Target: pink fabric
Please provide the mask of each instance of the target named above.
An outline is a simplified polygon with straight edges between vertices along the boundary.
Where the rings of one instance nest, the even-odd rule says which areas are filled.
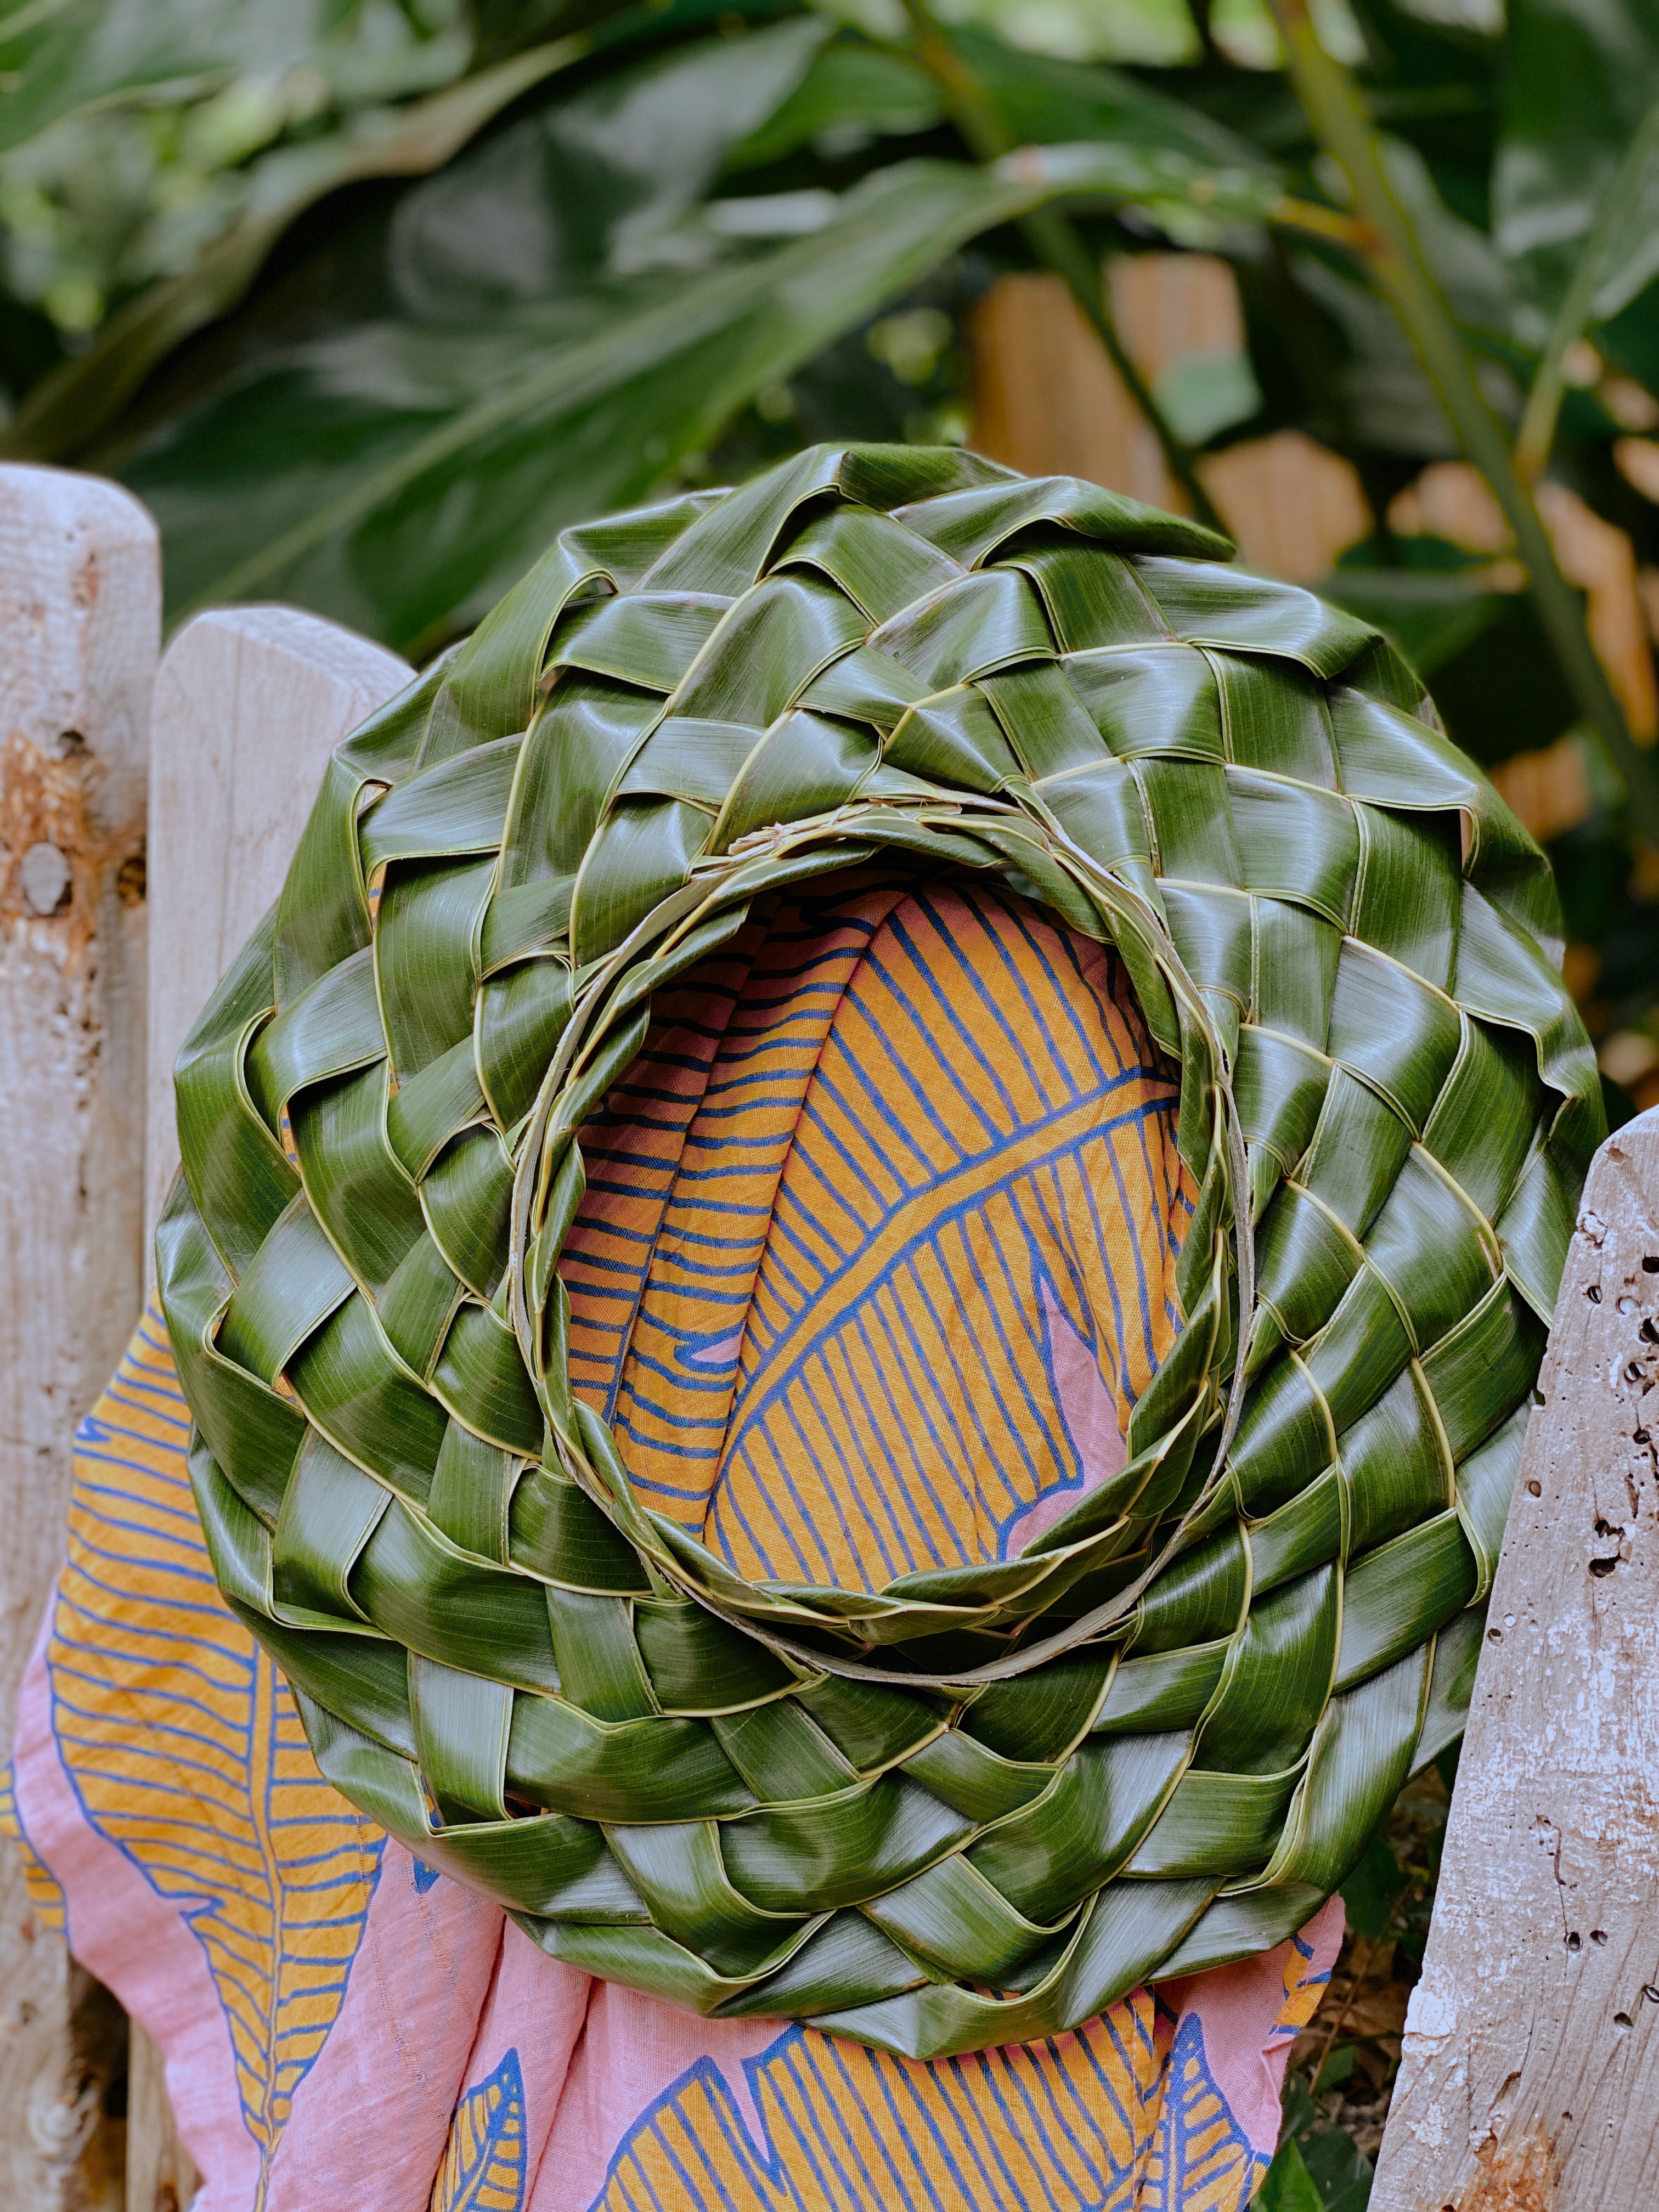
[[[149,1317],[78,1436],[66,1565],[30,1671],[1,1821],[24,1846],[36,1905],[161,2044],[182,2134],[205,2174],[202,2212],[1242,2212],[1273,2148],[1287,2046],[1316,2008],[1342,1933],[1340,1903],[1261,1960],[1121,1999],[1070,2034],[932,2065],[903,2061],[779,2020],[707,2021],[550,1961],[493,1905],[435,1875],[339,1798],[317,1773],[285,1683],[218,1596],[186,1478],[189,1423],[160,1319]],[[1111,956],[979,890],[846,885],[757,919],[703,975],[660,994],[654,1041],[586,1133],[590,1194],[568,1254],[574,1378],[613,1420],[641,1492],[760,1571],[837,1541],[840,1577],[884,1579],[884,1558],[1010,1556],[1123,1463],[1128,1411],[1174,1336],[1169,1275],[1184,1200],[1169,1127],[1174,1095]],[[743,1413],[757,1378],[832,1328],[835,1353],[799,1357],[794,1430]],[[878,1397],[892,1409],[875,1451],[859,1425]]]
[[[152,1320],[80,1434],[68,1565],[24,1685],[8,1826],[26,1850],[36,1904],[161,2045],[182,2135],[205,2177],[196,2212],[775,2212],[798,2206],[881,2212],[929,2199],[947,2212],[1052,2203],[1133,2212],[1242,2212],[1273,2151],[1288,2045],[1315,2009],[1342,1936],[1341,1905],[1334,1899],[1297,1939],[1255,1959],[1123,2000],[1087,2028],[1037,2046],[923,2067],[775,2021],[708,2022],[550,1961],[493,1905],[436,1877],[333,1796],[315,1775],[280,1675],[225,1612],[209,1577],[185,1471],[183,1415],[162,1334]],[[245,1814],[221,1788],[222,1769],[195,1740],[205,1692],[228,1685],[277,1746],[264,1814]],[[304,1906],[327,1852],[343,1870],[321,1922]],[[150,1796],[111,1790],[115,1754]],[[160,1620],[165,1644],[135,1662]]]

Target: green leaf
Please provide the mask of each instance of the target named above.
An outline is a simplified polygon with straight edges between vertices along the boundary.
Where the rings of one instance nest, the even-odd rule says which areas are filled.
[[[1079,64],[1029,52],[965,25],[952,27],[951,38],[996,102],[1007,127],[1017,140],[1037,145],[1085,140],[1103,147],[1169,152],[1204,167],[1231,167],[1270,175],[1277,167],[1250,140],[1226,128],[1197,108],[1110,67]]]
[[[1459,451],[1455,434],[1420,362],[1389,306],[1358,274],[1337,268],[1329,258],[1309,251],[1293,252],[1289,262],[1299,291],[1340,331],[1342,344],[1331,378],[1346,420],[1358,444],[1392,457],[1446,458]]]
[[[1153,209],[1177,204],[1216,222],[1264,223],[1274,215],[1280,201],[1280,182],[1275,173],[1252,161],[1220,164],[1213,157],[1170,143],[1092,141],[1083,143],[1032,143],[1000,165],[1008,173],[1048,184],[1050,191],[1100,195],[1118,202]]]
[[[1400,13],[1432,28],[1466,32],[1484,39],[1501,36],[1504,27],[1504,0],[1395,0]]]
[[[1297,2141],[1290,2140],[1282,2144],[1252,2202],[1254,2212],[1326,2212],[1326,2203],[1308,2169]]]
[[[1657,95],[1626,147],[1625,159],[1609,185],[1589,248],[1594,276],[1589,319],[1600,323],[1630,304],[1659,271],[1659,99]]]
[[[1550,313],[1566,292],[1627,149],[1659,94],[1659,17],[1645,0],[1601,0],[1591,9],[1577,0],[1511,0],[1510,53],[1502,124],[1492,173],[1493,229],[1499,249],[1516,265],[1538,316],[1531,336],[1540,342]],[[1648,162],[1607,246],[1592,311],[1597,321],[1615,313],[1659,274],[1659,164]]]
[[[1237,351],[1182,355],[1156,383],[1156,394],[1160,408],[1178,437],[1188,446],[1201,446],[1220,431],[1254,416],[1262,405],[1262,396],[1246,352]]]
[[[1322,2212],[1367,2212],[1374,2174],[1371,2165],[1342,2129],[1333,2127],[1301,2137],[1298,2145],[1306,2172],[1313,2182]]]
[[[1596,210],[1591,231],[1579,249],[1577,267],[1556,308],[1528,397],[1516,447],[1517,466],[1534,476],[1547,464],[1565,387],[1567,356],[1587,325],[1617,312],[1630,302],[1659,264],[1654,248],[1655,224],[1659,219],[1659,101],[1655,102],[1637,128]]]
[[[842,198],[821,231],[763,252],[731,255],[690,275],[653,271],[601,283],[463,330],[404,323],[371,324],[294,350],[158,434],[125,474],[162,524],[174,617],[198,602],[262,594],[304,604],[411,648],[482,611],[568,520],[643,498],[763,386],[787,376],[835,337],[910,287],[966,240],[1067,192],[1122,198],[1175,187],[1170,158],[1085,146],[1024,152],[988,169],[947,162],[909,162],[874,174]],[[1255,179],[1212,179],[1212,204],[1264,208],[1269,192]]]
[[[930,129],[942,118],[943,105],[937,88],[921,66],[903,55],[839,38],[818,53],[798,88],[763,124],[730,151],[726,165],[728,174],[770,165],[809,143],[829,159],[855,152],[875,137],[910,135]]]
[[[1285,2079],[1281,2100],[1281,2141],[1304,2137],[1320,2118],[1306,2077],[1300,2072],[1288,2071]]]
[[[1383,1835],[1374,1836],[1361,1860],[1344,1882],[1342,1892],[1345,1911],[1351,1925],[1363,1936],[1375,1942],[1387,1932],[1395,1904],[1407,1886],[1407,1878],[1390,1844]]]
[[[415,319],[461,327],[529,302],[557,297],[605,275],[627,278],[647,269],[706,266],[720,243],[708,235],[671,235],[713,184],[730,148],[761,125],[795,89],[828,33],[819,19],[799,16],[734,38],[702,39],[639,62],[510,126],[404,197],[392,223],[389,270],[399,303]]]
[[[1416,233],[1419,243],[1464,330],[1501,337],[1508,334],[1516,313],[1512,275],[1486,233],[1453,211],[1442,197],[1426,161],[1403,139],[1386,137],[1379,142],[1389,184]]]
[[[489,118],[534,84],[581,58],[589,49],[585,39],[571,38],[546,44],[397,111],[370,109],[357,112],[338,131],[277,149],[256,164],[250,173],[246,207],[241,219],[180,274],[151,285],[104,325],[91,344],[34,386],[0,439],[0,452],[15,458],[60,460],[84,448],[109,426],[154,366],[190,335],[230,309],[245,295],[283,232],[307,208],[344,185],[372,178],[417,175],[442,166]]]
[[[1322,2094],[1330,2089],[1340,2087],[1352,2076],[1357,2060],[1357,2048],[1352,2044],[1344,2044],[1333,2050],[1319,2069],[1316,2084],[1316,2090]]]
[[[7,88],[0,110],[0,153],[11,149],[66,115],[163,87],[194,86],[234,71],[276,72],[307,58],[335,13],[323,0],[26,0],[0,18],[0,79]]]

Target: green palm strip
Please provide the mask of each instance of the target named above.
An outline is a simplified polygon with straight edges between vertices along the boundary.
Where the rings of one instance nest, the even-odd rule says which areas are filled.
[[[1193,1972],[1280,1942],[1343,1881],[1406,1777],[1459,1731],[1553,1298],[1602,1115],[1594,1058],[1547,945],[1560,925],[1546,861],[1492,789],[1424,716],[1421,687],[1375,632],[1299,589],[1231,569],[1214,534],[1072,479],[1026,480],[957,448],[815,447],[746,484],[568,529],[474,634],[337,750],[283,895],[191,1032],[176,1070],[183,1170],[160,1225],[157,1277],[197,1434],[191,1474],[221,1588],[290,1678],[323,1774],[431,1864],[502,1902],[550,1956],[702,2013],[797,2016],[920,2059],[1065,2032],[1140,1981]],[[1170,1286],[1176,1338],[1128,1416],[1125,1465],[1013,1557],[927,1567],[880,1584],[754,1581],[638,1491],[615,1433],[572,1388],[573,1308],[560,1264],[586,1191],[583,1128],[647,1042],[651,1003],[793,885],[884,854],[902,869],[984,871],[1116,955],[1179,1091],[1171,1133],[1193,1198]],[[950,164],[961,208],[983,205],[984,176]],[[864,219],[898,222],[903,181]]]

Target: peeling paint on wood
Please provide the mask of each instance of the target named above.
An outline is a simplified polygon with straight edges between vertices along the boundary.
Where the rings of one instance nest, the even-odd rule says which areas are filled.
[[[145,915],[141,890],[149,713],[159,638],[159,564],[155,525],[139,505],[112,484],[53,470],[0,467],[0,1122],[7,1151],[0,1205],[0,1745],[9,1741],[19,1683],[62,1552],[73,1429],[106,1379],[137,1316],[141,1286],[140,1243]],[[120,2122],[108,2109],[107,2092],[125,2065],[125,2027],[118,2009],[33,1918],[17,1855],[0,1848],[0,2205],[29,2212],[115,2212],[121,2203]]]
[[[108,767],[77,730],[67,730],[43,743],[15,728],[0,739],[0,927],[46,915],[60,925],[64,952],[71,963],[83,960],[96,934],[99,904],[106,886],[112,881],[123,905],[132,906],[142,897],[143,874],[133,871],[143,854],[143,823],[125,811],[112,822],[101,820],[98,801]],[[52,897],[42,900],[30,880],[36,858],[50,854],[58,878]]]
[[[1459,2212],[1556,2212],[1558,2203],[1555,2160],[1552,2139],[1541,2126],[1536,2126],[1501,2147],[1488,2137],[1475,2154],[1474,2179],[1466,2186],[1459,2203]]]

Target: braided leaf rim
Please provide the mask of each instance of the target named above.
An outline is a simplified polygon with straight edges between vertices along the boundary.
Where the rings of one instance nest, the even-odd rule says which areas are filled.
[[[887,799],[853,804],[743,839],[726,853],[700,863],[692,882],[648,915],[583,988],[519,1145],[509,1263],[513,1324],[562,1466],[667,1583],[785,1658],[846,1678],[916,1689],[961,1690],[1015,1678],[1093,1639],[1123,1617],[1194,1533],[1226,1480],[1226,1453],[1246,1393],[1244,1364],[1225,1373],[1237,1307],[1252,1313],[1255,1267],[1243,1145],[1226,1055],[1209,1009],[1163,921],[1134,886],[1092,860],[1033,795],[1020,805],[963,792],[902,805]],[[1182,1158],[1200,1181],[1194,1225],[1208,1229],[1207,1265],[1183,1264],[1183,1282],[1203,1285],[1160,1371],[1178,1374],[1198,1346],[1204,1364],[1171,1408],[1154,1383],[1133,1410],[1127,1467],[1010,1560],[979,1567],[907,1573],[877,1592],[750,1583],[684,1531],[641,1507],[609,1426],[573,1395],[563,1357],[567,1337],[548,1310],[563,1298],[556,1264],[583,1194],[579,1129],[642,1044],[651,994],[737,932],[754,896],[782,883],[860,863],[883,846],[976,867],[1000,866],[1027,884],[1069,880],[1077,895],[1053,911],[1118,950],[1137,980],[1162,977],[1168,1003],[1141,982],[1142,1005],[1158,1044],[1182,1064]],[[1109,1559],[1119,1528],[1091,1529],[1107,1498],[1139,1498],[1175,1453],[1190,1454],[1218,1407],[1225,1408],[1211,1472],[1158,1552],[1129,1583],[1064,1628],[973,1667],[887,1668],[850,1656],[828,1639],[857,1634],[878,1644],[963,1630],[1017,1630],[1084,1572]],[[828,1632],[822,1644],[804,1644],[788,1627]]]
[[[1243,764],[1249,774],[1387,819],[1457,814],[1463,884],[1488,920],[1466,990],[1461,952],[1442,986],[1347,927],[1348,908],[1272,886],[1457,1018],[1524,1036],[1547,1110],[1489,1214],[1427,1150],[1399,1069],[1354,1073],[1327,1037],[1317,1054],[1414,1129],[1449,1206],[1477,1217],[1495,1279],[1420,1348],[1402,1296],[1334,1215],[1355,1285],[1375,1272],[1418,1362],[1441,1362],[1454,1407],[1487,1336],[1507,1346],[1504,1391],[1532,1356],[1514,1299],[1547,1325],[1577,1188],[1601,1128],[1594,1060],[1565,990],[1537,951],[1559,923],[1545,860],[1484,779],[1443,738],[1411,674],[1373,631],[1297,590],[1224,572],[1217,617],[1181,574],[1230,550],[1209,532],[1079,483],[1025,481],[950,450],[817,448],[747,485],[568,532],[472,636],[338,748],[278,906],[226,978],[179,1060],[182,1175],[157,1237],[163,1302],[198,1430],[191,1468],[216,1572],[230,1605],[288,1672],[323,1773],[414,1850],[501,1901],[553,1956],[707,2012],[795,2015],[914,2057],[938,2057],[1073,2027],[1140,1980],[1194,1971],[1280,1941],[1339,1884],[1406,1776],[1459,1729],[1526,1407],[1506,1395],[1449,1437],[1434,1391],[1420,1384],[1453,1493],[1446,1508],[1350,1558],[1350,1498],[1337,1461],[1273,1511],[1253,1509],[1231,1461],[1253,1385],[1279,1345],[1321,1343],[1279,1322],[1308,1263],[1258,1240],[1288,1165],[1252,1127],[1233,1080],[1255,981],[1242,998],[1224,946],[1176,944],[1164,888],[1227,895],[1224,876],[1177,883],[1146,860],[1107,860],[1075,840],[1030,774],[882,773],[878,789],[793,822],[743,827],[573,973],[571,1013],[529,1109],[501,1134],[513,1153],[510,1235],[495,1319],[510,1323],[544,1428],[539,1465],[622,1536],[637,1577],[599,1583],[504,1554],[495,1566],[570,1601],[705,1618],[774,1668],[770,1682],[651,1693],[669,1729],[787,1700],[820,1715],[829,1691],[907,1692],[938,1717],[920,1738],[856,1765],[857,1796],[893,1779],[953,1803],[948,1749],[988,1741],[978,1713],[1093,1644],[1089,1698],[1043,1757],[1048,1800],[1098,1737],[1133,1753],[1135,1814],[1092,1887],[997,1907],[1018,1939],[997,1971],[975,1932],[980,1845],[1012,1867],[1033,1800],[1006,1810],[978,1796],[965,1837],[844,1899],[805,1905],[750,1862],[750,1893],[733,1889],[714,1839],[762,1814],[830,1811],[766,1795],[690,1813],[565,1792],[534,1820],[479,1794],[478,1747],[453,1731],[508,1726],[524,1677],[488,1678],[356,1611],[344,1581],[322,1612],[273,1595],[271,1542],[311,1444],[279,1475],[246,1439],[249,1405],[295,1417],[216,1340],[251,1249],[225,1194],[281,1152],[289,1096],[253,1064],[270,1018],[374,943],[381,860],[459,859],[501,846],[502,830],[440,846],[409,840],[406,789],[495,781],[558,702],[560,624],[580,625],[597,592],[626,596],[703,526],[759,552],[731,605],[765,583],[825,498],[919,529],[931,503],[982,502],[959,574],[1018,568],[1032,532],[1127,560],[1176,641],[1220,662],[1293,664],[1319,690],[1395,718],[1354,783],[1298,784],[1289,769]],[[1176,1279],[1182,1329],[1131,1418],[1129,1464],[1014,1559],[860,1591],[744,1581],[686,1532],[641,1508],[606,1423],[571,1395],[559,1254],[583,1194],[579,1130],[641,1048],[653,992],[734,933],[757,894],[886,852],[994,872],[1071,927],[1117,945],[1156,1044],[1181,1068],[1176,1146],[1198,1191]],[[1194,1750],[1243,1672],[1255,1601],[1316,1580],[1333,1511],[1340,1626],[1315,1733],[1284,1773],[1228,1775]],[[1239,1621],[1216,1643],[1146,1643],[1147,1608],[1238,1522]],[[460,1559],[473,1558],[289,1386],[303,1433]],[[738,1916],[744,1941],[696,1937],[649,1839],[656,1822],[684,1838],[704,1925]],[[1152,1534],[1146,1569],[1065,1621],[1066,1591]],[[907,1898],[953,1869],[957,1948],[922,1929]],[[479,949],[478,987],[531,946],[518,915]],[[1234,1790],[1226,1869],[1200,1833],[1220,1785]],[[1145,580],[1152,572],[1188,607],[1178,623]],[[415,1376],[454,1427],[467,1418],[431,1380]],[[647,548],[629,583],[611,574],[627,544]],[[583,875],[562,905],[573,960]],[[878,747],[884,763],[912,715],[909,708]],[[1064,1626],[1022,1640],[1047,1609]],[[1147,1747],[1182,1743],[1164,1770]]]

